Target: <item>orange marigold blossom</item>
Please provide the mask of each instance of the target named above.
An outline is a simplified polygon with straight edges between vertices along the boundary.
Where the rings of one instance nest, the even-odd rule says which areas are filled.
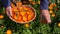
[[[18,1],[16,4],[17,6],[21,6],[22,4],[23,3]]]
[[[0,19],[4,18],[4,17],[1,13],[0,18]]]
[[[27,28],[29,28],[30,25],[31,24],[27,23],[23,25]]]
[[[7,34],[12,34],[12,31],[11,30],[7,30],[6,33]]]
[[[57,16],[53,13],[52,16],[53,17]]]
[[[60,27],[60,23],[58,23],[59,28]]]

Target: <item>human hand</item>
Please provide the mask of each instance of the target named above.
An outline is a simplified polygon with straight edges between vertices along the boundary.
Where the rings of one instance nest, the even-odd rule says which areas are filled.
[[[11,6],[10,6],[6,8],[6,12],[9,17],[13,16],[12,15],[12,11],[11,13],[12,9],[11,11]]]
[[[50,15],[48,10],[41,10],[41,16],[40,17],[44,16],[47,22],[47,23],[51,23],[51,20]],[[42,21],[42,18],[41,19]]]

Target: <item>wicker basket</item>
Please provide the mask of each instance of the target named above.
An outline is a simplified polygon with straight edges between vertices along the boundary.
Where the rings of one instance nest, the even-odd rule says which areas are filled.
[[[20,24],[29,23],[35,19],[36,15],[36,10],[32,7],[29,5],[23,5],[21,6],[26,6],[32,9],[34,12],[35,13],[34,18],[27,22],[19,22],[15,20],[10,16],[8,14],[10,14],[6,11],[7,14],[9,18],[13,21],[17,23],[22,23]]]

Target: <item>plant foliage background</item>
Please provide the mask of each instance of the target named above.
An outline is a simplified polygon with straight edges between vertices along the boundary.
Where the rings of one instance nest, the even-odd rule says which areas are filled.
[[[55,2],[56,6],[53,7],[53,9],[49,9],[50,12],[52,10],[52,12],[49,13],[51,14],[51,20],[52,20],[52,23],[51,24],[43,24],[40,22],[40,9],[39,9],[39,5],[41,4],[39,3],[40,2],[40,0],[33,0],[33,2],[35,2],[35,4],[34,3],[30,3],[31,6],[36,10],[36,13],[37,13],[36,19],[30,23],[28,24],[18,24],[18,23],[16,23],[11,20],[10,19],[6,14],[5,12],[5,9],[2,4],[2,5],[1,0],[0,0],[0,15],[3,15],[3,18],[0,18],[0,34],[6,34],[6,32],[7,30],[11,30],[12,34],[60,34],[60,26],[59,26],[60,24],[59,23],[60,23],[60,0],[49,0],[50,3],[49,6],[52,4],[54,4]],[[58,24],[59,24],[59,25]],[[27,26],[26,26],[27,25]]]

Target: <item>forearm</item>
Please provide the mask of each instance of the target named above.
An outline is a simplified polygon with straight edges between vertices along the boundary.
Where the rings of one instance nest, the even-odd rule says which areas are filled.
[[[47,0],[39,0],[41,1],[40,8],[42,10],[48,10],[49,1]]]
[[[10,4],[10,0],[2,0],[2,2],[4,6],[4,7],[8,7],[12,4]]]

